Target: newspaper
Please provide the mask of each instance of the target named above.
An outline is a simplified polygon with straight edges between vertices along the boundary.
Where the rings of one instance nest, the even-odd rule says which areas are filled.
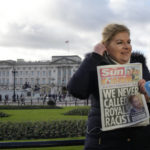
[[[97,67],[98,79],[99,90],[100,98],[101,117],[102,127],[102,131],[117,129],[117,128],[130,127],[148,125],[149,123],[149,113],[144,95],[140,93],[139,92],[138,81],[143,78],[142,77],[142,65],[139,63],[130,63],[132,64],[122,65],[113,65],[99,66]]]

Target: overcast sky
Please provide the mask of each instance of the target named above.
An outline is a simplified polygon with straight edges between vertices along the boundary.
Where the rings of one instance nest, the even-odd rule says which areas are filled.
[[[110,23],[118,23],[127,25],[131,31],[131,38],[132,42],[133,50],[137,50],[143,52],[149,60],[150,57],[150,20],[149,16],[150,12],[150,0],[0,0],[0,60],[6,60],[11,59],[13,60],[22,59],[34,61],[35,60],[50,60],[52,55],[78,55],[83,58],[85,54],[92,51],[95,44],[101,40],[101,33],[104,26]],[[69,43],[65,43],[65,41],[69,41]],[[150,60],[147,61],[150,65]]]

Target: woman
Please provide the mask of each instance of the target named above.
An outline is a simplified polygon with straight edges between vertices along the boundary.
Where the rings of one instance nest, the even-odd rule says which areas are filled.
[[[88,117],[87,130],[86,138],[85,143],[85,150],[144,150],[150,150],[150,128],[149,126],[129,128],[125,128],[108,131],[101,131],[101,120],[99,98],[98,82],[97,75],[96,67],[101,65],[120,64],[134,63],[138,62],[142,63],[143,69],[143,79],[139,81],[139,90],[147,96],[144,87],[145,81],[150,80],[150,74],[146,65],[145,59],[143,55],[136,53],[131,54],[132,49],[130,37],[130,31],[126,26],[118,24],[108,24],[104,29],[102,35],[102,43],[98,44],[95,48],[94,53],[88,54],[82,63],[77,71],[70,80],[68,84],[68,91],[75,97],[82,99],[86,99],[90,97],[91,101],[91,109]]]

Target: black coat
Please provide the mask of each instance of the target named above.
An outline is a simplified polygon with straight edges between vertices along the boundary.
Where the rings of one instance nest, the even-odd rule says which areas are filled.
[[[102,132],[101,129],[100,109],[99,98],[98,81],[97,76],[97,69],[96,67],[100,65],[107,65],[111,64],[105,59],[106,58],[95,53],[89,53],[83,61],[79,68],[73,76],[69,82],[67,88],[70,94],[80,99],[88,99],[90,96],[91,102],[91,109],[88,117],[87,130],[86,140],[85,145],[85,149],[88,150],[97,149],[103,150],[103,148],[108,148],[108,150],[112,150],[113,148],[116,150],[119,148],[119,144],[121,147],[119,150],[127,149],[126,150],[131,148],[128,143],[128,138],[130,138],[137,133],[135,131],[137,128],[141,130],[141,127],[132,128],[116,129],[118,130],[108,131]],[[143,71],[143,77],[146,81],[150,80],[150,73],[147,66],[146,67],[146,62],[145,58],[142,54],[138,53],[132,53],[130,61],[130,63],[134,63],[139,62],[137,63],[142,63]],[[134,149],[132,146],[132,150],[137,150],[134,145]],[[150,133],[148,135],[150,140]],[[143,134],[143,131],[141,131],[141,134]],[[122,144],[124,144],[124,147],[122,147]],[[113,146],[108,146],[108,145],[112,145]],[[138,148],[141,146],[140,144]],[[132,134],[130,133],[133,132]]]

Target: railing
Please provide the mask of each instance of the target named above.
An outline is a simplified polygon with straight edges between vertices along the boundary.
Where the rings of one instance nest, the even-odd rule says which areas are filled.
[[[91,101],[89,100],[90,101],[84,100],[80,100],[76,101],[60,101],[62,102],[58,101],[56,102],[56,106],[85,106],[89,105],[90,106],[91,105]],[[42,103],[44,102],[42,101],[33,101],[27,100],[23,102],[25,103],[18,102],[20,103],[16,102],[13,102],[9,100],[6,104],[4,101],[0,102],[0,105],[16,105],[20,106],[25,105],[47,105],[47,102]]]
[[[50,147],[65,146],[73,146],[84,145],[84,139],[80,139],[82,140],[67,140],[51,141],[40,141],[36,142],[38,141],[34,142],[0,142],[0,149],[17,148],[31,148],[35,147],[33,148],[44,147]]]

